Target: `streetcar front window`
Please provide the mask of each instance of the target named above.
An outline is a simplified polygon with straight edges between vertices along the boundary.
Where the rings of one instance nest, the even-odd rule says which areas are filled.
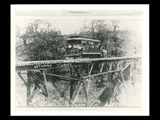
[[[81,45],[81,41],[78,41],[74,40],[72,41],[68,41],[66,45],[67,45],[67,54],[79,54],[80,50],[82,49]]]

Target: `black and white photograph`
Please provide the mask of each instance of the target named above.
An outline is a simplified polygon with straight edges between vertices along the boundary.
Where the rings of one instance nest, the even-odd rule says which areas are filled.
[[[143,48],[144,43],[143,36],[144,33],[143,28],[143,10],[84,10],[36,10],[32,9],[26,10],[21,10],[19,9],[15,11],[14,18],[12,21],[14,24],[12,37],[14,37],[14,57],[14,71],[12,71],[14,75],[13,80],[14,84],[12,96],[14,103],[14,108],[21,109],[31,108],[35,109],[39,108],[41,109],[46,108],[47,110],[52,109],[73,109],[85,109],[90,108],[91,110],[98,109],[112,109],[112,111],[120,108],[135,109],[139,109],[143,108],[144,94],[143,90],[144,86],[143,72],[143,58],[144,52]]]

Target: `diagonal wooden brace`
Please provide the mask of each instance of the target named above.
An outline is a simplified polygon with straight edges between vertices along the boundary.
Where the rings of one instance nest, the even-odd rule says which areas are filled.
[[[78,96],[79,93],[82,87],[83,82],[81,81],[80,80],[78,87],[74,96],[72,97],[71,101],[74,105],[77,95]]]
[[[30,97],[32,99],[35,94],[37,87],[37,85],[35,85],[35,86]]]
[[[30,97],[31,83],[31,77],[29,71],[27,73],[27,96],[26,105],[29,106],[29,104],[31,101]]]
[[[54,82],[53,84],[54,88],[58,91],[58,93],[62,96],[69,102],[71,101],[65,96],[66,95],[62,93],[60,89],[59,91],[59,89],[55,84]],[[72,107],[73,106],[75,105],[71,103]]]
[[[86,88],[87,86],[86,87],[86,82],[83,81],[83,83],[85,94],[87,102],[86,106],[89,107],[90,103],[87,90]]]
[[[24,83],[27,88],[27,83],[23,78],[21,75],[21,72],[17,72],[18,75]]]
[[[46,74],[45,76],[45,71],[43,71],[44,81],[45,79],[45,84],[47,92],[47,96],[50,97],[49,94],[47,83]]]

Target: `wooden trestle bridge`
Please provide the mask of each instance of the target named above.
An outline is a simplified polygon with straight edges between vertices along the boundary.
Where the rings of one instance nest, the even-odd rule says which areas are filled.
[[[141,58],[139,57],[116,57],[112,58],[104,58],[84,59],[62,60],[58,60],[36,61],[32,61],[20,62],[16,63],[16,71],[19,76],[23,81],[27,88],[27,97],[26,102],[29,107],[29,103],[33,97],[37,89],[41,89],[42,93],[45,97],[49,97],[48,91],[48,87],[46,83],[50,80],[51,81],[53,86],[60,95],[64,97],[68,102],[69,106],[76,106],[76,100],[78,96],[80,93],[80,91],[84,93],[85,97],[85,106],[89,107],[93,106],[98,102],[96,101],[101,101],[101,106],[103,106],[107,103],[105,102],[108,101],[108,103],[112,102],[113,98],[120,92],[120,86],[123,86],[124,90],[126,85],[122,83],[125,83],[123,82],[133,77],[131,73],[134,68]],[[114,87],[112,88],[113,92],[112,91],[113,94],[109,97],[105,97],[105,93],[102,98],[99,96],[101,95],[97,96],[93,93],[93,95],[90,95],[89,90],[92,92],[92,88],[91,86],[92,80],[93,80],[98,77],[99,80],[103,80],[104,77],[107,77],[107,81],[109,81]],[[65,87],[63,91],[59,89],[57,85],[55,83],[59,81],[68,81],[68,83]],[[22,76],[23,71],[27,71],[27,79],[25,80]],[[68,90],[69,87],[69,97],[66,96],[64,92]],[[31,91],[31,83],[34,83],[34,87],[33,91]],[[94,97],[95,98],[91,100],[90,96]],[[65,71],[62,75],[60,71]],[[105,90],[106,89],[102,90],[102,95]],[[103,100],[103,98],[104,97],[106,100]]]

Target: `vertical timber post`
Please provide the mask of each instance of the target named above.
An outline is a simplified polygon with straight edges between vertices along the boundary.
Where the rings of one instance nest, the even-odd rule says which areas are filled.
[[[26,104],[28,107],[31,100],[30,97],[31,83],[31,78],[30,73],[31,72],[27,71],[27,97]]]
[[[113,70],[112,69],[112,63],[113,65],[112,61],[113,62],[112,60],[111,63],[109,65],[109,71]]]
[[[86,81],[83,81],[84,90],[86,97],[87,102],[86,106],[89,107],[89,102],[88,93],[86,88],[87,86],[86,85]]]
[[[118,67],[117,68],[118,64],[118,61],[114,61],[114,69],[115,71]]]
[[[70,98],[69,103],[70,107],[72,103],[71,104],[73,95],[73,91],[74,87],[73,89],[74,81],[70,80]]]
[[[80,81],[78,84],[76,91],[74,96],[72,96],[72,100],[71,101],[73,105],[75,102],[75,100],[78,95],[80,91],[82,86],[82,82]]]
[[[49,95],[47,83],[46,77],[45,70],[43,70],[43,76],[45,81],[45,85],[47,92],[46,90],[47,94],[47,97],[49,97]]]
[[[119,69],[120,61],[117,61],[117,67],[115,68]]]
[[[88,78],[87,82],[88,82],[87,87],[86,91],[87,89],[87,95],[89,90],[91,78]],[[92,70],[94,65],[94,62],[91,66],[90,71],[89,69],[88,75],[91,75]]]
[[[69,105],[71,108],[72,103],[73,91],[74,87],[73,89],[74,81],[72,80],[70,80],[70,94]],[[71,67],[70,70],[71,78],[73,75],[73,73],[71,72],[73,72]]]

